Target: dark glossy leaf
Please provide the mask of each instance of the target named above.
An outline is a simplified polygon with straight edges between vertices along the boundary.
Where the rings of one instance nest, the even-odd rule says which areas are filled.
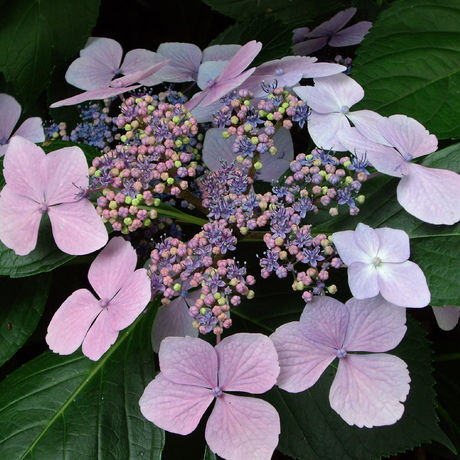
[[[46,87],[55,64],[59,61],[68,59],[77,54],[79,50],[83,48],[95,24],[98,15],[99,5],[99,0],[83,0],[75,2],[64,2],[57,0],[19,0],[12,2],[7,2],[2,8],[2,13],[0,17],[0,70],[4,73],[6,81],[13,85],[25,110]]]
[[[50,286],[51,276],[46,274],[29,278],[25,280],[14,280],[4,277],[0,278],[0,290],[2,297],[2,305],[0,309],[0,366],[13,356],[17,350],[21,348],[36,328],[47,300]]]
[[[97,363],[92,362],[78,351],[68,357],[46,352],[13,373],[0,384],[0,450],[4,459],[25,459],[48,460],[52,458],[124,459],[135,458],[160,459],[164,443],[164,433],[142,417],[138,402],[146,385],[154,378],[154,363],[150,343],[152,310],[147,315],[143,315],[130,327],[121,333],[119,339]]]
[[[46,153],[63,148],[75,146],[80,148],[84,153],[87,159],[89,165],[91,165],[92,160],[97,157],[101,155],[100,150],[93,146],[85,144],[68,141],[58,140],[54,140],[49,142],[45,142],[39,145]]]
[[[293,394],[274,388],[264,398],[276,407],[280,415],[282,428],[279,449],[286,454],[298,459],[335,458],[343,460],[379,458],[409,449],[426,442],[437,441],[452,449],[453,445],[437,425],[435,394],[433,390],[434,380],[431,375],[432,369],[430,364],[431,352],[428,342],[416,321],[410,320],[408,332],[402,343],[391,353],[400,356],[408,365],[411,377],[411,389],[406,402],[403,417],[394,425],[369,429],[350,426],[330,407],[328,396],[335,372],[330,366],[313,387],[301,393]]]
[[[365,89],[365,98],[354,108],[374,110],[385,116],[400,113],[416,118],[420,122],[431,132],[443,139],[460,137],[460,106],[458,92],[460,85],[460,3],[449,0],[401,0],[391,4],[375,23],[359,48],[353,66],[352,75]]]

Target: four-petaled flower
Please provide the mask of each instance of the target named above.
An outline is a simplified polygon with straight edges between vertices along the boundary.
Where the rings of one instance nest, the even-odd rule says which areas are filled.
[[[117,338],[120,331],[130,325],[142,312],[150,300],[151,296],[150,281],[144,268],[136,270],[137,256],[133,246],[121,237],[114,237],[94,260],[90,267],[88,274],[88,279],[99,298],[98,300],[88,289],[79,289],[64,301],[53,317],[49,325],[46,340],[51,350],[58,354],[65,355],[72,354],[81,344],[83,353],[92,360],[96,361],[107,351]]]
[[[420,308],[430,304],[430,294],[425,276],[418,265],[408,260],[410,253],[409,237],[403,230],[387,228],[374,229],[360,222],[354,231],[345,231],[333,233],[332,238],[341,259],[348,267],[348,276],[350,289],[354,297],[361,299],[373,297],[380,293],[386,300],[401,307]]]
[[[398,346],[406,331],[406,310],[392,305],[379,296],[371,299],[361,300],[353,298],[343,304],[334,298],[326,297],[316,297],[305,307],[299,322],[293,322],[282,325],[270,336],[277,350],[281,369],[277,384],[280,388],[292,393],[302,392],[315,384],[325,370],[335,359],[339,358],[338,369],[330,390],[329,399],[332,408],[350,425],[370,428],[374,426],[391,425],[400,419],[404,411],[404,406],[400,403],[405,401],[410,389],[409,385],[410,379],[406,363],[396,356],[384,353]],[[360,352],[372,352],[372,354],[364,354]]]
[[[195,429],[204,413],[215,398],[215,404],[206,426],[205,437],[210,449],[218,455],[228,460],[250,459],[255,460],[269,460],[277,444],[280,431],[280,423],[278,414],[272,406],[261,399],[232,395],[226,391],[234,391],[258,394],[268,391],[275,383],[279,373],[276,350],[268,337],[260,334],[241,333],[227,337],[213,348],[210,344],[201,339],[188,337],[169,337],[164,339],[160,347],[159,357],[161,372],[146,388],[139,402],[142,414],[157,426],[168,431],[183,435],[189,434]]]

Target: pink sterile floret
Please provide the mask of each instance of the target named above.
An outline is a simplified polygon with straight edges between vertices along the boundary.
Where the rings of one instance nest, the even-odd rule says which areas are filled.
[[[58,354],[65,355],[73,353],[82,345],[82,351],[90,359],[97,360],[107,351],[117,338],[120,331],[130,325],[141,314],[151,297],[150,281],[144,268],[136,270],[137,256],[130,243],[126,241],[121,237],[114,237],[95,259],[91,265],[88,274],[89,281],[99,299],[86,289],[77,290],[62,304],[53,317],[49,325],[46,340],[51,350]]]
[[[408,260],[410,253],[409,237],[404,231],[396,229],[386,228],[373,229],[365,224],[359,223],[355,231],[345,231],[333,233],[332,238],[341,259],[348,267],[348,277],[350,289],[354,297],[361,299],[373,297],[380,293],[386,300],[401,307],[420,308],[427,306],[430,301],[430,293],[425,276],[418,265]]]
[[[280,388],[293,393],[304,391],[314,385],[328,366],[333,362],[335,358],[339,358],[338,369],[330,390],[329,399],[332,408],[350,425],[370,428],[374,426],[391,425],[400,419],[404,411],[404,406],[400,403],[405,401],[410,389],[409,385],[410,379],[406,363],[398,357],[385,353],[398,345],[406,332],[406,311],[387,302],[380,296],[365,300],[351,299],[344,304],[333,298],[316,296],[305,308],[299,322],[292,322],[281,326],[270,336],[277,350],[281,369],[277,384]],[[373,352],[368,354],[355,354],[351,352]]]
[[[107,242],[108,236],[105,227],[91,202],[85,198],[75,199],[76,195],[85,191],[88,186],[88,167],[84,153],[77,147],[69,147],[53,151],[46,155],[43,150],[32,142],[15,135],[11,140],[4,159],[4,168],[3,172],[6,183],[0,194],[0,240],[19,255],[25,255],[31,252],[36,246],[40,222],[43,214],[47,212],[51,223],[53,236],[57,246],[64,252],[74,255],[88,254],[102,247]]]
[[[275,384],[279,371],[278,360],[275,348],[269,338],[260,334],[241,333],[227,337],[214,348],[202,339],[187,337],[169,337],[163,340],[159,354],[161,372],[146,388],[139,402],[141,411],[146,418],[161,428],[174,433],[185,435],[193,431],[210,404],[215,399],[215,404],[206,426],[205,435],[206,441],[213,452],[228,460],[250,459],[255,460],[269,460],[277,444],[280,431],[280,423],[278,414],[272,406],[261,399],[237,396],[225,392],[234,391],[258,394],[266,392]]]

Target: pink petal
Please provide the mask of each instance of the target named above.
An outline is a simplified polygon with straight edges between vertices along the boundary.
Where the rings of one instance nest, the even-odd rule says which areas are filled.
[[[142,268],[137,270],[133,273],[125,280],[125,284],[110,302],[108,308],[111,327],[116,330],[121,330],[129,326],[144,310],[151,299],[151,292],[150,279],[147,275],[146,269]]]
[[[268,403],[260,399],[224,394],[218,399],[206,425],[205,438],[211,450],[219,456],[228,460],[240,460],[244,459],[259,460],[270,460],[277,445],[280,432],[280,422],[278,412]]]
[[[16,131],[14,135],[20,136],[31,141],[35,143],[44,142],[45,140],[44,130],[42,124],[42,119],[38,117],[32,117],[25,120],[19,127]]]
[[[410,244],[408,234],[402,230],[389,228],[377,228],[375,232],[379,240],[379,248],[376,254],[380,259],[386,263],[397,263],[406,261],[410,256]]]
[[[95,251],[105,245],[108,239],[107,231],[100,217],[91,202],[84,198],[80,200],[72,203],[66,203],[50,207],[48,211],[52,227],[53,236],[57,246],[62,251],[74,255],[79,255],[88,254]]]
[[[25,197],[18,195],[12,191],[10,186],[7,183],[0,192],[0,239],[5,246],[14,250],[17,255],[27,255],[36,247],[40,223],[42,216],[38,209],[39,205],[35,202]]]
[[[201,290],[199,289],[190,293],[186,299],[180,296],[175,299],[167,306],[161,305],[156,314],[152,329],[152,348],[158,354],[161,342],[166,337],[173,336],[186,337],[184,336],[198,337],[198,329],[194,328],[192,324],[192,319],[189,314],[189,306],[193,305],[197,299],[201,296]]]
[[[385,139],[403,155],[410,155],[414,158],[426,155],[433,152],[437,149],[438,143],[436,136],[428,132],[423,125],[414,119],[403,115],[394,115],[388,118],[382,118],[378,124],[378,128]]]
[[[8,139],[17,123],[21,114],[21,107],[14,97],[4,93],[0,93],[0,139]]]
[[[53,205],[63,203],[74,203],[76,194],[80,193],[80,187],[85,190],[88,186],[88,166],[86,158],[82,150],[78,147],[68,147],[50,152],[43,160],[42,166],[47,173],[46,182],[44,193],[48,205]]]
[[[196,81],[198,70],[202,57],[202,52],[196,45],[187,43],[162,43],[157,50],[157,53],[170,60],[169,65],[162,71],[164,72],[168,71],[168,75],[165,79],[165,81],[174,82]]]
[[[96,90],[104,87],[108,87],[115,75],[114,70],[119,66],[109,66],[102,62],[93,58],[87,57],[81,57],[72,62],[65,75],[65,78],[68,83],[80,89],[87,90]]]
[[[160,367],[163,375],[172,382],[183,385],[188,385],[204,387],[212,389],[218,386],[217,376],[218,360],[216,352],[210,344],[199,338],[185,337],[166,337],[161,343],[159,355]]]
[[[91,325],[97,316],[103,311],[99,305],[97,300],[87,289],[79,289],[73,293],[67,298],[55,313],[48,327],[46,341],[52,351],[62,355],[67,355],[72,353],[78,349],[82,343]]]
[[[131,90],[136,88],[129,86],[134,83],[144,81],[153,75],[168,64],[170,60],[163,60],[160,62],[143,69],[139,70],[135,72],[116,79],[111,82],[110,86],[114,88],[120,88],[125,87],[125,91]]]
[[[348,150],[342,144],[337,136],[337,133],[345,128],[349,128],[350,126],[349,122],[346,116],[341,113],[336,112],[334,113],[322,114],[312,111],[310,114],[307,125],[309,133],[313,141],[318,147],[328,150],[343,151]]]
[[[306,337],[300,332],[299,322],[292,322],[280,326],[270,337],[274,344],[278,354],[280,369],[280,373],[277,382],[278,387],[292,393],[297,393],[305,390],[313,386],[328,366],[336,357],[336,351],[330,347],[326,347],[306,339]]]
[[[349,317],[348,311],[344,304],[331,297],[319,296],[315,296],[312,301],[307,304],[300,318],[300,323],[299,327],[301,332],[309,341],[313,341],[320,346],[336,349],[340,349],[345,338]]]
[[[277,353],[272,342],[267,336],[260,334],[238,333],[225,338],[215,348],[217,355],[219,364],[218,375],[218,384],[221,389],[225,391],[239,391],[256,394],[264,393],[274,386],[280,371]]]
[[[397,197],[398,201],[405,210],[422,221],[437,225],[441,224],[448,225],[452,225],[460,220],[460,208],[458,199],[460,187],[460,175],[452,171],[442,169],[428,168],[417,164],[407,163],[408,172],[399,183],[397,189]]]
[[[87,57],[97,60],[113,70],[117,69],[120,65],[123,52],[121,45],[116,41],[110,38],[90,37],[84,49],[80,51],[80,56]]]
[[[334,33],[344,27],[355,14],[357,10],[356,8],[348,8],[338,13],[329,20],[323,23],[317,27],[307,34],[307,37],[317,37]]]
[[[410,379],[406,363],[396,356],[385,354],[371,354],[369,355],[348,355],[340,361],[337,373],[331,388],[329,398],[331,406],[349,425],[356,425],[361,428],[365,427],[382,426],[394,424],[401,418],[405,407],[400,403],[405,401],[410,389],[409,383]]]
[[[378,280],[378,273],[376,267],[370,263],[354,262],[348,266],[348,281],[351,293],[355,297],[359,299],[365,299],[375,297],[380,292]]]
[[[105,353],[116,340],[118,336],[119,332],[113,329],[110,324],[110,321],[107,308],[102,310],[98,317],[97,317],[83,340],[82,349],[83,354],[92,360],[95,361],[99,360],[101,356]]]
[[[454,306],[447,306],[443,307],[432,307],[435,317],[439,327],[445,331],[449,331],[453,329],[457,324],[459,320],[460,314],[460,307]]]
[[[216,79],[223,72],[229,61],[219,60],[221,61],[207,61],[200,65],[197,77],[197,83],[199,88],[203,90],[208,89],[207,82]]]
[[[107,245],[98,255],[92,263],[88,272],[88,279],[91,285],[99,297],[108,300],[112,299],[123,286],[127,284],[136,267],[137,261],[137,255],[130,243],[120,236],[111,239]]]
[[[152,382],[146,387],[142,396],[139,401],[140,409],[145,418],[153,423],[160,428],[176,434],[186,435],[192,432],[197,426],[204,413],[214,398],[211,390],[198,386],[177,384],[170,381],[160,372]]]
[[[4,166],[3,173],[6,183],[10,186],[12,191],[18,194],[31,199],[37,202],[41,202],[44,198],[44,192],[46,184],[47,175],[43,167],[43,162],[45,158],[45,154],[42,149],[29,140],[17,136],[11,138],[8,149],[3,162]]]
[[[369,255],[364,251],[356,245],[355,236],[355,231],[347,230],[349,231],[342,231],[332,234],[332,239],[335,246],[339,255],[342,260],[346,265],[350,265],[355,262],[369,263]]]
[[[318,38],[309,39],[293,45],[293,50],[296,55],[308,56],[327,45],[328,41],[328,37],[320,37]]]
[[[214,45],[206,48],[203,52],[203,56],[202,60],[203,62],[210,61],[217,61],[219,60],[228,61],[241,49],[242,45],[235,45],[230,44],[226,45]]]
[[[350,315],[347,333],[343,346],[348,351],[386,352],[393,349],[400,343],[406,332],[406,310],[396,306],[388,302],[380,296],[369,299],[361,300],[352,298],[346,302]]]
[[[333,47],[341,47],[354,45],[359,44],[372,26],[372,22],[368,21],[362,21],[334,34],[330,40],[329,45]]]
[[[387,264],[383,263],[377,267],[378,283],[381,295],[388,301],[399,306],[409,308],[422,308],[428,305],[431,298],[426,279],[424,274],[418,265],[409,261],[396,264]]]
[[[252,40],[244,45],[239,49],[228,63],[226,67],[221,74],[217,79],[220,84],[228,80],[233,79],[239,76],[247,67],[250,64],[260,51],[262,47],[262,43]],[[238,83],[235,87],[240,85],[242,83]]]

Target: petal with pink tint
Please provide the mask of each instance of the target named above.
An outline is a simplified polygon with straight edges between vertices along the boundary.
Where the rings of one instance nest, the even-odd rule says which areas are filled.
[[[108,309],[111,327],[116,330],[121,330],[129,326],[144,310],[151,298],[151,293],[150,280],[145,269],[142,268],[135,271],[125,280],[125,284],[110,302]]]
[[[14,193],[9,185],[5,185],[0,193],[0,239],[4,245],[13,250],[18,255],[27,255],[36,247],[40,223],[42,216],[38,209],[38,204],[30,199]]]
[[[160,366],[162,374],[172,382],[183,385],[198,386],[212,389],[218,386],[217,376],[218,360],[215,349],[208,343],[201,339],[189,337],[166,337],[162,342],[160,347],[159,356]]]
[[[189,293],[186,298],[180,296],[171,301],[169,305],[161,305],[156,314],[152,329],[152,348],[158,354],[161,342],[166,337],[173,336],[186,337],[184,336],[198,337],[198,329],[193,327],[192,323],[192,319],[189,314],[189,306],[194,304],[197,299],[201,297],[201,289]]]
[[[38,117],[32,117],[25,120],[19,127],[15,132],[15,135],[22,137],[36,143],[45,142],[45,137],[44,130],[42,124],[42,119]]]
[[[21,114],[21,107],[14,97],[4,93],[0,93],[0,139],[8,139],[17,123]]]
[[[228,61],[240,50],[242,46],[240,45],[226,44],[228,45],[213,45],[203,50],[203,54],[202,61],[203,63],[209,61],[220,61],[218,60]]]
[[[121,45],[113,39],[101,37],[90,37],[86,43],[85,48],[80,51],[80,56],[94,58],[109,67],[114,69],[120,66],[123,52]]]
[[[167,379],[161,371],[151,383],[146,387],[142,396],[139,401],[140,409],[145,418],[155,424],[160,428],[176,434],[186,435],[192,432],[197,426],[201,418],[214,398],[211,390],[200,386],[176,384]]]
[[[219,60],[221,61],[207,61],[200,65],[197,77],[197,83],[199,88],[203,90],[209,87],[207,85],[208,82],[216,79],[222,73],[229,61]]]
[[[389,263],[384,263],[378,266],[378,283],[381,295],[388,301],[399,306],[409,308],[423,308],[429,304],[431,297],[428,287],[425,275],[418,265],[409,261],[395,264]]]
[[[137,82],[140,82],[145,80],[153,75],[168,64],[169,60],[163,60],[150,66],[130,74],[125,75],[116,79],[112,81],[110,86],[114,88],[121,88],[125,87],[125,92],[134,89],[136,89],[129,85],[132,85]]]
[[[102,311],[97,299],[87,289],[80,289],[71,294],[63,303],[56,312],[49,324],[46,337],[46,341],[52,351],[62,355],[67,355],[72,353],[78,349],[82,343],[91,325],[96,318]]]
[[[306,390],[315,384],[324,371],[336,357],[336,352],[333,348],[320,345],[307,339],[300,330],[299,322],[292,322],[280,326],[270,337],[274,344],[278,354],[280,369],[280,373],[277,382],[277,386],[289,392],[296,393]]]
[[[460,316],[460,307],[456,306],[446,306],[444,307],[432,307],[432,309],[439,327],[445,331],[449,331],[453,329],[458,323]]]
[[[162,71],[165,81],[174,82],[196,81],[198,71],[202,57],[202,53],[199,47],[193,44],[185,43],[163,43],[158,47],[157,52],[159,54],[170,60],[169,65]]]
[[[82,90],[95,90],[100,88],[107,87],[115,76],[114,69],[117,67],[110,67],[93,58],[87,57],[80,57],[71,63],[65,75],[65,78],[68,83]]]
[[[137,256],[135,251],[131,244],[122,237],[116,237],[111,239],[107,245],[98,255],[94,260],[91,265],[88,272],[88,279],[91,285],[99,297],[108,300],[112,299],[117,293],[129,280],[135,269],[137,262]]]
[[[74,203],[76,195],[82,190],[78,187],[85,189],[88,187],[88,166],[86,158],[82,150],[78,147],[65,147],[48,153],[43,160],[42,167],[47,173],[47,180],[44,189],[44,195],[49,206],[62,203]]]
[[[364,299],[374,297],[380,292],[378,279],[378,273],[376,267],[370,263],[354,262],[348,266],[348,281],[351,293],[355,297],[359,299]]]
[[[368,21],[362,21],[345,29],[335,33],[330,40],[329,45],[333,47],[341,47],[354,45],[359,44],[372,26],[372,22]]]
[[[219,364],[218,377],[218,384],[222,391],[240,391],[254,394],[258,394],[266,392],[274,386],[280,371],[277,353],[272,342],[267,336],[260,334],[238,333],[225,338],[224,340],[215,346]]]
[[[78,255],[88,254],[99,249],[107,243],[108,237],[107,231],[100,217],[91,202],[84,198],[72,203],[66,203],[55,206],[51,206],[48,211],[52,227],[52,231],[55,242],[59,249],[67,254]]]
[[[410,155],[413,159],[433,152],[437,149],[438,143],[436,136],[429,133],[423,125],[414,119],[403,115],[394,115],[387,118],[383,118],[378,123],[378,129],[385,139],[403,155]]]
[[[260,399],[224,394],[218,399],[206,425],[205,438],[211,450],[218,455],[228,460],[240,460],[244,459],[259,460],[270,460],[277,445],[280,432],[280,423],[279,416],[275,408],[265,401]]]
[[[356,425],[361,428],[365,427],[369,428],[394,424],[401,418],[405,407],[400,403],[405,401],[410,389],[410,378],[406,363],[397,357],[387,354],[353,355],[348,354],[345,358],[340,360],[338,371],[331,387],[329,398],[331,406],[349,425]]]
[[[357,9],[353,7],[341,11],[334,16],[329,20],[323,23],[311,31],[306,37],[317,37],[323,35],[330,35],[343,28],[350,20],[355,14]]]
[[[408,170],[408,174],[404,176],[397,186],[397,197],[398,201],[405,210],[419,219],[425,222],[437,225],[452,225],[460,220],[460,208],[458,199],[460,187],[460,175],[452,171],[441,169],[429,168],[413,163],[406,163]]]
[[[406,261],[410,256],[410,243],[408,234],[401,230],[383,227],[385,228],[378,228],[374,230],[379,240],[379,248],[377,254],[380,259],[387,263],[398,263]]]
[[[348,149],[342,145],[342,144],[337,136],[337,132],[345,128],[349,128],[350,124],[346,116],[337,112],[325,114],[321,114],[313,111],[310,114],[307,125],[309,133],[314,143],[319,147],[326,150],[344,151]]]
[[[146,49],[135,49],[128,52],[124,57],[122,65],[120,69],[122,74],[126,75],[134,73],[138,71],[143,70],[165,60],[165,57],[158,57],[157,53]]]
[[[405,309],[395,306],[379,296],[370,299],[360,300],[352,298],[346,302],[350,317],[346,337],[343,346],[347,351],[385,352],[394,349],[402,340],[407,330],[406,324],[406,313]]]
[[[322,347],[327,347],[333,349],[341,349],[344,341],[349,320],[349,314],[345,305],[334,298],[322,296],[315,296],[312,301],[306,305],[300,318],[299,328],[304,337]]]
[[[308,56],[314,52],[322,48],[327,45],[328,41],[328,37],[320,37],[306,40],[293,45],[293,50],[296,55]]]
[[[262,48],[262,43],[252,40],[244,45],[239,49],[228,63],[226,67],[218,78],[218,82],[222,83],[227,80],[235,78],[241,76],[240,74],[242,73],[258,54]],[[235,86],[239,86],[240,83]]]
[[[111,328],[110,321],[107,309],[105,307],[97,317],[88,331],[83,341],[82,348],[83,354],[93,361],[97,361],[110,347],[117,339],[119,332]]]

